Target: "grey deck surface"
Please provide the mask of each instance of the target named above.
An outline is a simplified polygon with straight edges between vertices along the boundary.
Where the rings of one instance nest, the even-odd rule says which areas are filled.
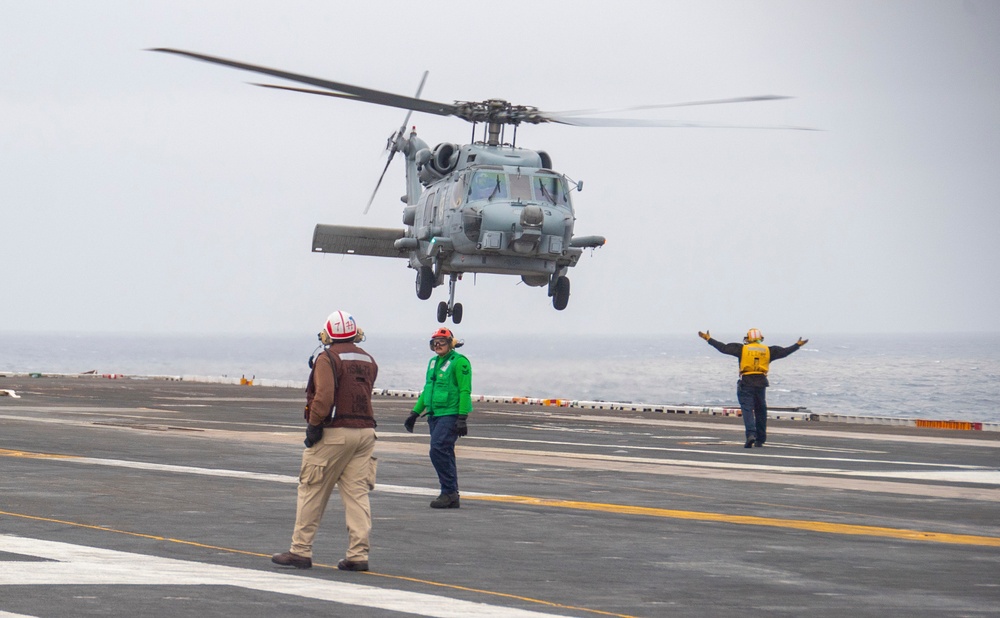
[[[770,423],[767,447],[744,450],[741,419],[479,403],[458,446],[462,509],[442,511],[427,508],[438,487],[428,456],[425,422],[411,436],[401,428],[412,400],[378,398],[379,486],[371,495],[374,522],[370,573],[342,573],[333,566],[345,554],[346,534],[339,498],[334,494],[316,542],[313,570],[275,569],[268,556],[288,549],[295,510],[295,486],[302,449],[302,394],[299,390],[135,379],[5,377],[0,388],[14,390],[21,398],[0,397],[0,616],[386,616],[557,615],[580,616],[1000,616],[1000,434],[788,421]]]

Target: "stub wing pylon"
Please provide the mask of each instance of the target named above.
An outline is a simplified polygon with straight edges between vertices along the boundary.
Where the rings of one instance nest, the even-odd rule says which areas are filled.
[[[317,224],[314,230],[312,245],[312,252],[400,258],[408,258],[408,251],[398,249],[395,245],[396,241],[404,237],[404,229],[366,227]]]

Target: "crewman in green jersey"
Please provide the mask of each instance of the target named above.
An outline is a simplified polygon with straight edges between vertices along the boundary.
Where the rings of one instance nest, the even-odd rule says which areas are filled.
[[[455,447],[458,437],[467,435],[467,416],[473,410],[471,398],[472,370],[469,360],[455,349],[461,345],[448,328],[439,328],[430,338],[430,347],[436,354],[428,362],[425,385],[418,398],[411,414],[403,425],[411,433],[417,419],[426,410],[430,431],[430,458],[439,478],[440,495],[429,505],[433,508],[460,508]]]

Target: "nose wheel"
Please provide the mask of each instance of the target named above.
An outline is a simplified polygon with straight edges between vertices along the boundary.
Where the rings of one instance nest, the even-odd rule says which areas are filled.
[[[444,323],[450,315],[453,323],[458,325],[461,321],[463,316],[463,308],[461,303],[454,303],[455,292],[455,288],[458,277],[458,273],[451,273],[449,280],[449,298],[448,302],[442,301],[438,304],[437,311],[437,319],[439,323]]]

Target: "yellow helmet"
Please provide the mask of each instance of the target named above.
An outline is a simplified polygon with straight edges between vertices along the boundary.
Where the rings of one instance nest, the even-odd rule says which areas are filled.
[[[760,330],[755,328],[748,329],[748,331],[744,339],[744,343],[755,343],[763,341],[764,338]]]

